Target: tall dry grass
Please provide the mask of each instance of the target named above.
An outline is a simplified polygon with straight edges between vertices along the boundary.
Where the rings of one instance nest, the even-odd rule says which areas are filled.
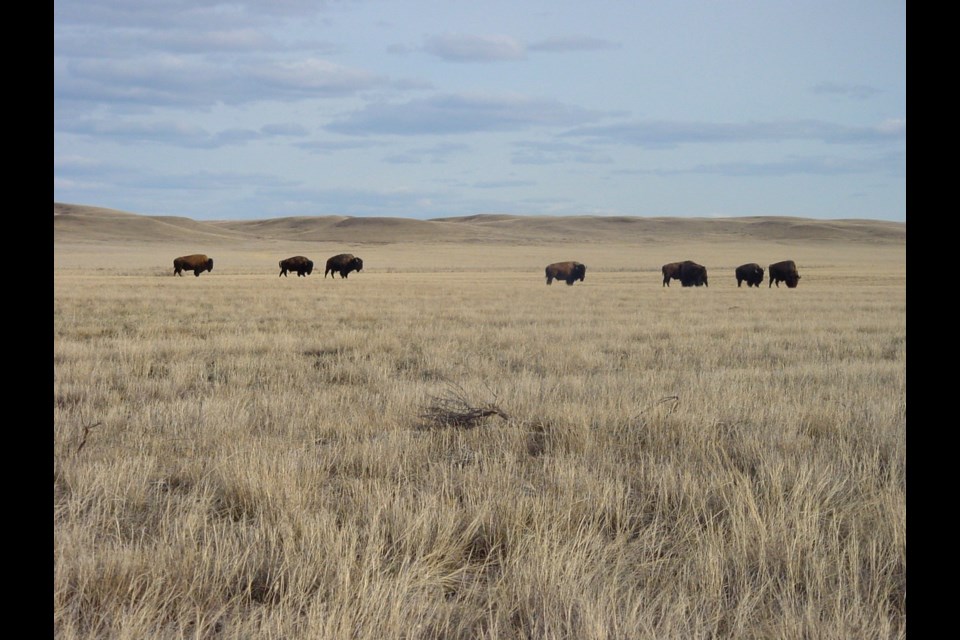
[[[736,288],[733,266],[758,259],[736,247],[704,247],[710,288],[662,288],[657,267],[668,260],[701,257],[670,249],[640,257],[636,248],[533,247],[513,266],[504,247],[462,246],[447,249],[458,265],[389,246],[358,251],[368,267],[348,279],[278,278],[269,263],[301,251],[236,250],[201,277],[174,278],[163,257],[113,271],[101,252],[60,252],[54,278],[54,625],[57,638],[903,638],[906,626],[905,493],[905,266],[902,249],[841,247],[777,248],[772,259],[796,258],[803,278],[797,290]],[[471,406],[500,409],[467,428],[444,423],[429,408],[452,393]],[[541,272],[549,257],[587,262],[586,282],[546,287]]]

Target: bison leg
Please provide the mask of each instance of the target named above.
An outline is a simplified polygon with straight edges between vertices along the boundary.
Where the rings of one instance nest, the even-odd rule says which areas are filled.
[[[547,276],[546,280],[546,284],[548,285],[552,285],[553,278],[551,276]]]

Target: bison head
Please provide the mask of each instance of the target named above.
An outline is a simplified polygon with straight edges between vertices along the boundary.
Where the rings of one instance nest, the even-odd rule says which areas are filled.
[[[350,262],[350,266],[353,270],[357,271],[361,271],[363,267],[363,263],[362,259],[358,257],[354,257]]]
[[[210,272],[212,272],[213,266],[213,259],[209,258],[206,263],[206,270]]]
[[[308,275],[313,273],[312,272],[314,267],[314,265],[313,261],[308,260],[306,263],[306,269],[305,271]]]
[[[581,281],[585,281],[585,274],[586,268],[584,264],[578,263],[573,266],[572,275],[573,279],[578,279]]]

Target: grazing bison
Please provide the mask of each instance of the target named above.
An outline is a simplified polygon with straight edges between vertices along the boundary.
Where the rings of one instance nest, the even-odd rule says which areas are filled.
[[[574,261],[567,261],[550,264],[546,267],[545,272],[547,285],[551,285],[554,279],[565,281],[569,285],[573,285],[576,280],[584,281],[586,268],[584,264]]]
[[[798,282],[801,277],[798,273],[795,263],[791,260],[787,260],[772,264],[768,266],[769,280],[768,289],[775,283],[779,287],[779,282],[784,281],[788,288],[795,288]]]
[[[748,288],[753,286],[758,288],[764,278],[764,270],[758,263],[749,263],[737,267],[735,271],[738,287],[739,288],[744,281],[748,284]]]
[[[324,276],[326,279],[327,273],[331,274],[332,279],[335,273],[340,273],[341,278],[346,278],[351,271],[361,271],[363,267],[363,260],[351,254],[339,254],[328,259],[326,263],[326,268]]]
[[[213,267],[213,259],[203,254],[194,254],[191,255],[179,257],[174,260],[174,274],[182,277],[182,271],[193,271],[195,276],[199,277],[200,273],[204,271],[212,271]]]
[[[700,286],[708,286],[707,269],[703,266],[691,261],[685,261],[681,264],[679,278],[683,287]]]
[[[663,282],[663,286],[670,287],[670,279],[680,279],[680,272],[683,262],[676,262],[672,263],[669,263],[662,266]]]
[[[289,270],[297,273],[298,277],[304,276],[311,274],[314,266],[314,262],[303,256],[295,256],[280,261],[279,264],[281,270],[279,275],[286,277]]]

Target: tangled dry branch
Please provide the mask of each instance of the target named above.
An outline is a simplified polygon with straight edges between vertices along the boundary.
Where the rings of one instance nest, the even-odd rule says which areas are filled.
[[[477,426],[488,417],[496,415],[505,420],[509,420],[510,416],[497,405],[496,393],[492,402],[476,403],[470,400],[461,385],[448,383],[448,389],[441,395],[433,396],[425,410],[419,417],[424,421],[423,428],[435,428],[452,427],[469,429]]]
[[[83,449],[86,444],[88,436],[91,430],[103,424],[101,420],[93,424],[81,424],[83,431],[82,435],[81,440],[76,450],[76,455]],[[84,423],[83,417],[81,411],[81,423]]]

